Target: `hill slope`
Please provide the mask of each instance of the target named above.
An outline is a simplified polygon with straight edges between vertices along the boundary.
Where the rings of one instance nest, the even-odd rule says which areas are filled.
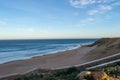
[[[95,46],[97,47],[95,48],[89,52],[88,53],[85,57],[88,59],[93,60],[91,59],[96,59],[111,55],[118,53],[120,53],[120,38],[104,38],[100,39],[94,43],[86,46],[90,47]]]

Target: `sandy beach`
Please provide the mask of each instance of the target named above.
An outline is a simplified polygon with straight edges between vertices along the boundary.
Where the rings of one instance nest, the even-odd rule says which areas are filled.
[[[86,54],[91,50],[95,48],[96,47],[82,47],[77,49],[71,50],[66,51],[53,54],[50,54],[42,56],[31,58],[32,59],[22,60],[14,61],[6,63],[0,65],[0,77],[8,76],[14,74],[22,74],[26,73],[35,69],[51,69],[64,67],[68,66],[72,66],[87,62],[90,60],[88,59],[84,59],[83,56],[84,58]]]
[[[90,45],[80,47],[76,49],[72,50],[65,51],[52,54],[50,54],[42,56],[34,57],[30,59],[25,60],[21,60],[9,62],[8,63],[0,64],[0,78],[9,76],[11,75],[24,74],[37,69],[51,69],[62,68],[72,66],[79,65],[83,63],[89,62],[95,60],[108,56],[115,54],[120,52],[120,39],[118,38],[114,39],[101,39]]]

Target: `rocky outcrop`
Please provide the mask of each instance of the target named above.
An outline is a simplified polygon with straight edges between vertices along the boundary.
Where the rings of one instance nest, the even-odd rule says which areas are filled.
[[[78,74],[76,78],[79,78],[77,79],[81,80],[85,79],[85,77],[91,76],[91,72],[89,71],[82,71],[82,72]]]
[[[91,72],[91,76],[93,77],[93,80],[110,80],[109,76],[103,71],[94,71],[96,72]]]
[[[79,78],[79,80],[110,80],[110,77],[103,71],[83,71],[77,75],[77,78]]]

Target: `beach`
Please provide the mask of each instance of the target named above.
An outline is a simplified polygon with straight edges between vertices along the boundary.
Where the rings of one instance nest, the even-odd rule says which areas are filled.
[[[0,65],[0,77],[8,76],[14,74],[12,75],[17,74],[23,74],[36,69],[49,69],[60,68],[70,66],[72,66],[84,63],[89,61],[89,59],[87,60],[82,58],[86,55],[87,51],[88,52],[93,49],[95,48],[93,47],[82,47],[72,50],[70,50],[62,52],[61,52],[54,54],[50,54],[38,57],[30,58],[32,59],[22,60],[14,61],[3,64]]]
[[[70,50],[65,51],[56,53],[54,54],[49,54],[41,56],[35,57],[28,59],[24,60],[20,60],[9,62],[2,64],[0,64],[0,78],[9,76],[14,75],[20,75],[25,74],[34,70],[41,69],[50,69],[50,70],[54,69],[58,69],[67,67],[71,67],[77,65],[78,65],[89,62],[95,60],[111,55],[119,53],[120,51],[119,45],[120,39],[107,39],[103,40],[105,39],[100,40],[102,39],[99,40],[94,43],[90,45],[80,47],[76,49]]]

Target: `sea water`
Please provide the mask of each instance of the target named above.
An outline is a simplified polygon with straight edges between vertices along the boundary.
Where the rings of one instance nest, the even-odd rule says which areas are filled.
[[[35,40],[0,40],[0,64],[16,60],[28,59],[33,57],[40,56],[48,54],[51,54],[62,51],[74,49],[80,47],[82,45],[89,44],[94,42],[98,39],[44,39],[38,40],[39,39]]]

